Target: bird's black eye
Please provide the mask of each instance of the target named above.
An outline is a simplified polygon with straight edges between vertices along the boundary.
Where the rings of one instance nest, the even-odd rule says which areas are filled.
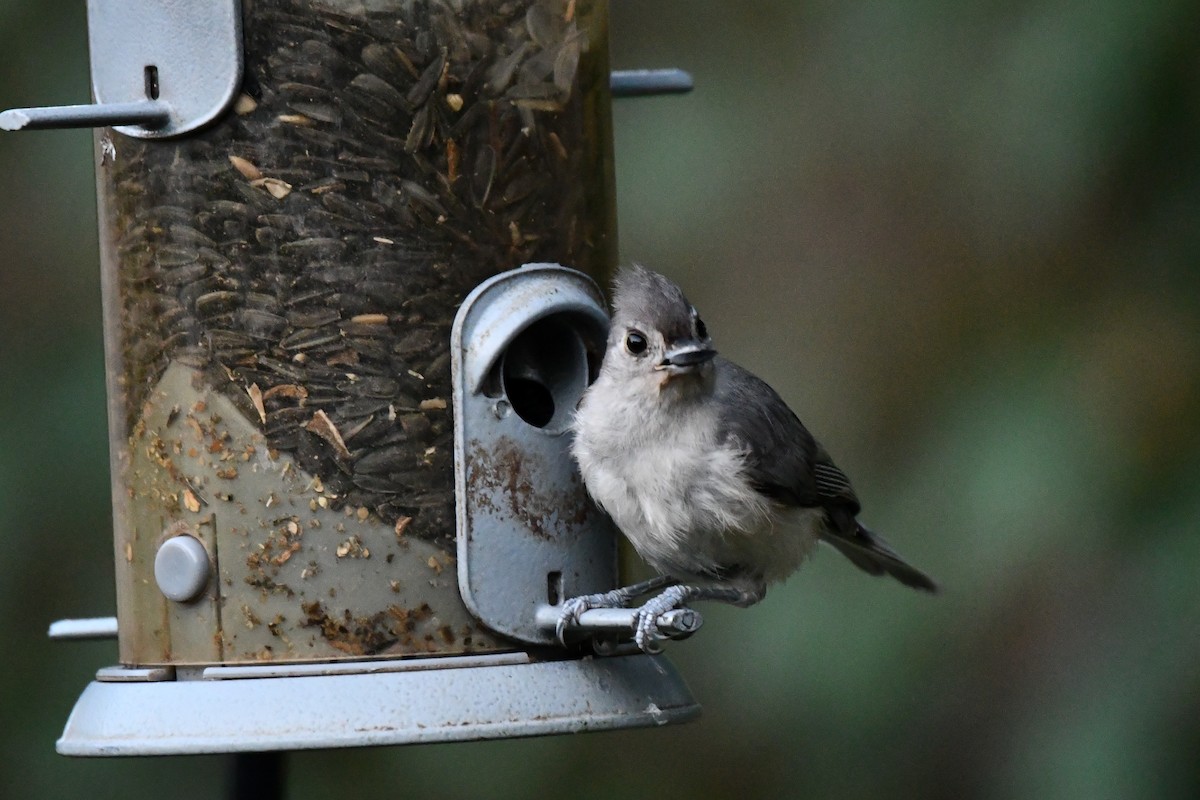
[[[698,314],[695,316],[696,330],[697,335],[701,339],[708,339],[708,334],[707,327]]]
[[[647,350],[648,344],[646,337],[640,331],[632,330],[627,333],[625,341],[625,345],[628,352],[634,355],[642,355]]]

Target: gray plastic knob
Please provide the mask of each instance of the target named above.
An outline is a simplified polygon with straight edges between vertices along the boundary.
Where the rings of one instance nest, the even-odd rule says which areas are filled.
[[[199,540],[189,535],[179,535],[169,539],[161,545],[155,559],[154,571],[156,583],[164,596],[173,601],[186,602],[196,598],[209,582],[210,564],[206,550]]]

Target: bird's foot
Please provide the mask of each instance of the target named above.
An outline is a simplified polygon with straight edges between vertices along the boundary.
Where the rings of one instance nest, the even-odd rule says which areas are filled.
[[[643,652],[650,654],[662,652],[662,642],[667,638],[660,633],[657,620],[665,613],[681,606],[691,595],[694,587],[676,585],[667,589],[641,606],[636,612],[634,622],[634,641]]]
[[[675,583],[675,579],[665,576],[659,576],[632,585],[615,589],[607,592],[578,596],[564,601],[560,614],[555,626],[555,633],[560,643],[566,645],[566,635],[568,628],[579,626],[581,614],[589,610],[599,608],[624,608],[635,598],[647,593]]]
[[[597,608],[619,608],[624,607],[630,598],[624,594],[622,589],[618,589],[607,592],[580,596],[568,599],[564,603],[555,627],[555,634],[561,644],[566,645],[566,633],[568,628],[579,625],[580,616],[586,611]]]
[[[663,635],[657,623],[662,615],[693,600],[713,600],[744,607],[757,603],[765,596],[766,588],[764,583],[748,590],[730,587],[707,587],[683,585],[673,585],[635,610],[634,636],[637,646],[645,653],[657,653],[662,651],[661,642],[670,637]]]

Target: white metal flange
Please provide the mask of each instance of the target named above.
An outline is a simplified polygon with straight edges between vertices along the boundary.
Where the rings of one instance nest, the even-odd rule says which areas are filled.
[[[289,666],[242,666],[232,670],[218,667],[203,670],[192,680],[171,679],[143,670],[127,670],[132,680],[120,680],[121,667],[105,670],[81,695],[56,746],[60,754],[72,756],[145,756],[326,748],[480,740],[662,725],[690,720],[701,711],[680,676],[664,657],[643,655],[540,661],[516,653],[463,657]]]

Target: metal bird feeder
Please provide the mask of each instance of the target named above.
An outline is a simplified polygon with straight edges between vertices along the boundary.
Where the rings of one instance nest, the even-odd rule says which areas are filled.
[[[90,0],[88,7],[94,105],[4,111],[0,128],[95,126],[118,595],[116,619],[64,621],[51,628],[56,639],[116,635],[121,665],[100,670],[77,703],[57,748],[67,755],[130,755],[251,751],[478,739],[660,724],[692,718],[699,709],[668,661],[623,646],[628,613],[596,610],[581,618],[583,647],[567,651],[553,637],[554,610],[564,597],[617,587],[616,534],[589,502],[569,457],[567,423],[603,352],[608,317],[597,285],[616,265],[610,97],[687,90],[691,82],[678,71],[609,74],[606,3],[601,0],[207,0]]]

